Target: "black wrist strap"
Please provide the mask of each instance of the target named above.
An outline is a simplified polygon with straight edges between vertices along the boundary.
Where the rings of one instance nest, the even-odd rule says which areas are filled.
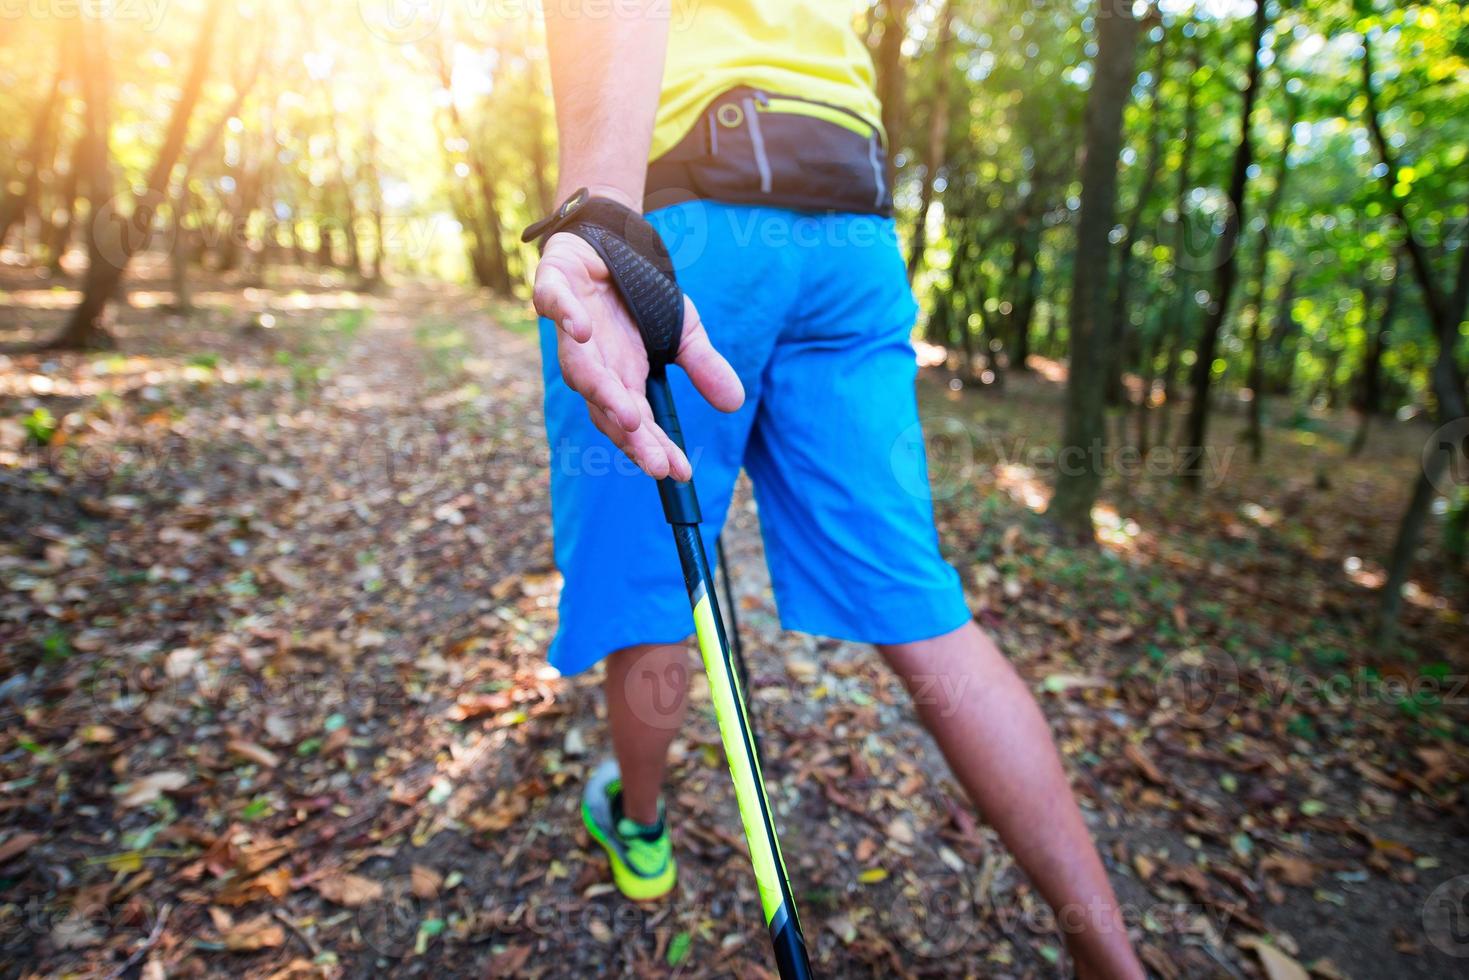
[[[656,371],[673,362],[681,340],[684,312],[683,293],[678,285],[668,250],[655,228],[638,213],[612,200],[593,197],[585,187],[571,195],[553,214],[527,227],[522,235],[523,242],[539,241],[542,248],[551,235],[563,232],[573,234],[590,244],[607,266],[611,279],[642,336],[651,368]]]

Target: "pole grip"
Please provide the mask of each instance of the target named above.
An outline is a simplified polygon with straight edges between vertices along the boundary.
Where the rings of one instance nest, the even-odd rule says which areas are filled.
[[[681,450],[686,449],[666,371],[662,366],[651,366],[645,390],[655,422]],[[701,520],[701,513],[692,481],[679,482],[667,477],[657,481],[666,520],[672,525],[698,525]]]

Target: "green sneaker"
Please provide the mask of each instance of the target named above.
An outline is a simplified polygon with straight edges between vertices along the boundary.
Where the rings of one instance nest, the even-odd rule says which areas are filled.
[[[667,894],[676,882],[676,864],[673,858],[662,802],[659,803],[658,822],[652,826],[644,826],[622,815],[620,772],[614,759],[608,759],[601,763],[592,775],[584,791],[582,807],[583,820],[589,832],[608,854],[614,883],[624,896],[637,901],[653,900]]]

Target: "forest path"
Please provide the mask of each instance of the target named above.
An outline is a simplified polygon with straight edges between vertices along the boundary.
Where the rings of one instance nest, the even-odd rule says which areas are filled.
[[[137,314],[124,335],[127,358],[62,357],[80,410],[118,445],[117,466],[75,477],[53,459],[32,482],[50,489],[10,551],[4,640],[31,658],[0,709],[17,747],[0,756],[12,833],[4,838],[12,911],[27,917],[0,957],[36,972],[104,972],[121,963],[171,909],[140,964],[172,974],[284,976],[760,975],[768,955],[705,684],[695,676],[696,708],[676,748],[669,804],[682,875],[674,901],[644,909],[619,900],[576,815],[583,776],[606,750],[596,673],[561,679],[543,665],[560,580],[551,564],[538,357],[529,318],[451,288],[405,283],[390,298],[270,297],[271,329],[239,328],[245,300],[185,324]],[[1273,540],[1245,553],[1206,539],[1212,564],[1186,562],[1192,542],[1135,563],[1055,551],[988,470],[937,508],[946,549],[971,587],[973,606],[1038,691],[1151,966],[1162,976],[1243,976],[1260,970],[1248,936],[1271,934],[1304,964],[1358,978],[1446,975],[1455,964],[1426,941],[1420,911],[1431,888],[1469,869],[1469,848],[1450,814],[1463,757],[1373,695],[1305,706],[1259,685],[1278,679],[1243,651],[1299,614],[1289,603],[1202,586],[1269,563],[1311,570],[1311,556]],[[779,631],[751,497],[740,493],[726,534],[773,800],[814,959],[824,976],[1055,976],[1064,960],[1050,917],[990,831],[973,818],[896,684],[868,649]],[[1040,384],[1018,380],[1009,406],[924,394],[929,416],[979,410],[981,431],[1025,424]],[[1198,665],[1235,665],[1224,699],[1188,700]],[[18,714],[21,697],[45,690],[46,700]]]

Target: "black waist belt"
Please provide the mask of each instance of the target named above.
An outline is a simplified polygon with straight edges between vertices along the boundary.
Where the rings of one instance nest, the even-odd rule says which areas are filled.
[[[807,211],[834,211],[892,215],[892,195],[886,179],[886,154],[878,128],[852,111],[825,103],[737,87],[712,102],[685,138],[648,166],[645,211],[685,201],[702,199],[741,204],[758,204]],[[833,121],[833,117],[851,122],[849,126]]]

